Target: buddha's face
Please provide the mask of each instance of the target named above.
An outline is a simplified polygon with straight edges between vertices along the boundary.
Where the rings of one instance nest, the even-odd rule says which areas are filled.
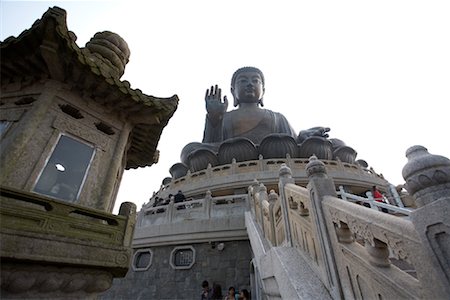
[[[231,91],[238,103],[258,103],[262,98],[264,93],[264,89],[262,79],[258,72],[252,71],[243,71],[237,75],[234,85]]]

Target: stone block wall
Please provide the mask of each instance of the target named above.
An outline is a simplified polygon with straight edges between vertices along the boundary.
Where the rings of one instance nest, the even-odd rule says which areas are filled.
[[[214,282],[220,284],[222,288],[222,293],[224,297],[230,286],[234,286],[237,291],[243,288],[250,290],[250,263],[252,258],[249,240],[242,241],[223,241],[212,243],[203,243],[140,248],[134,250],[150,250],[152,254],[150,267],[146,270],[140,271],[130,268],[125,278],[119,279],[114,279],[111,289],[101,295],[98,299],[199,299],[201,293],[203,280],[208,280],[211,288]],[[170,265],[171,253],[177,247],[193,247],[195,254],[195,261],[190,269],[175,269]],[[223,251],[218,246],[219,242],[224,244]]]

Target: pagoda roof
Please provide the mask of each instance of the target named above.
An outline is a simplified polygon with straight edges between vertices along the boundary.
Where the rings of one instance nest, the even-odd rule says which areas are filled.
[[[29,30],[25,30],[17,37],[9,37],[0,43],[1,59],[1,86],[8,83],[37,81],[48,78],[70,84],[72,91],[80,93],[83,97],[99,104],[129,121],[133,124],[130,137],[131,141],[126,157],[126,169],[149,166],[158,161],[160,151],[156,150],[162,131],[177,108],[178,102],[177,94],[167,98],[160,98],[144,94],[140,89],[131,89],[129,81],[121,81],[117,72],[107,61],[97,56],[94,60],[88,49],[79,47],[75,42],[76,38],[74,34],[68,30],[66,20],[66,11],[58,7],[48,9],[41,18],[36,21]]]

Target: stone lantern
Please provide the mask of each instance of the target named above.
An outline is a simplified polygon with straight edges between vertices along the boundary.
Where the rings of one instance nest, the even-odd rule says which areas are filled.
[[[112,278],[124,276],[128,268],[131,250],[130,245],[135,219],[136,206],[131,203],[123,203],[118,217],[111,214],[124,169],[150,166],[158,160],[157,145],[162,131],[177,108],[178,100],[176,95],[166,99],[145,95],[139,90],[131,90],[129,82],[120,80],[130,56],[127,43],[117,34],[107,31],[97,33],[83,48],[77,47],[75,35],[67,29],[65,10],[55,7],[49,9],[32,27],[16,38],[10,37],[1,43],[0,155],[1,229],[1,279],[2,295],[21,298],[30,296],[35,297],[41,293],[45,297],[83,297],[109,288]]]

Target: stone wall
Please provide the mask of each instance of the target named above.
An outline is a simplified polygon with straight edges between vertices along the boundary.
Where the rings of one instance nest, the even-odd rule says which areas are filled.
[[[214,283],[221,284],[223,297],[230,286],[234,286],[237,291],[243,288],[250,290],[250,272],[251,248],[248,240],[242,241],[223,241],[224,248],[220,251],[219,242],[156,247],[142,248],[137,250],[149,249],[152,254],[151,266],[146,271],[135,271],[132,267],[124,279],[115,279],[111,289],[101,295],[98,299],[199,299],[203,280],[208,280],[211,288]],[[171,254],[175,247],[193,247],[195,254],[195,261],[191,269],[173,269],[170,262]]]

